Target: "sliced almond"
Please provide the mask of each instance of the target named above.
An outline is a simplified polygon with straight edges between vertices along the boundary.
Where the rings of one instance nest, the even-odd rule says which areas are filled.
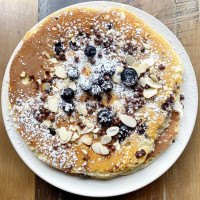
[[[87,110],[85,106],[80,104],[81,105],[76,106],[76,110],[81,114],[84,116],[86,116],[88,114]]]
[[[100,145],[100,153],[103,155],[108,155],[109,153],[109,152],[108,148],[102,145],[101,147]]]
[[[26,85],[30,83],[30,78],[28,77],[23,78],[21,80],[22,84]]]
[[[73,116],[70,116],[70,121],[72,124],[75,120]]]
[[[93,134],[93,137],[96,141],[98,139],[98,135],[97,134]]]
[[[65,69],[59,66],[59,67],[56,68],[55,73],[56,76],[63,79],[67,78],[67,74]]]
[[[53,112],[57,112],[58,108],[58,104],[60,96],[58,95],[54,96],[52,96],[48,98],[47,106],[49,110]]]
[[[177,99],[174,104],[173,109],[174,107],[174,110],[178,112],[180,116],[181,119],[183,115],[183,107],[179,100]]]
[[[52,86],[48,83],[44,83],[43,85],[43,89],[47,91],[49,91],[51,87]]]
[[[60,138],[61,143],[66,143],[71,139],[73,132],[71,131],[67,131],[65,127],[62,127],[58,129],[58,131]]]
[[[79,134],[78,134],[75,132],[72,137],[71,140],[71,141],[75,141],[80,137]]]
[[[128,55],[126,58],[126,61],[128,65],[133,65],[135,62],[135,58],[132,56]]]
[[[139,81],[139,82],[142,87],[146,87],[144,86],[147,85],[153,88],[156,88],[157,89],[162,87],[163,86],[158,83],[159,82],[154,82],[151,78],[147,77],[141,77]]]
[[[86,123],[86,127],[81,131],[81,134],[86,134],[92,132],[94,128],[94,124],[90,123]]]
[[[153,66],[155,64],[155,60],[151,57],[149,58],[148,58],[144,60],[143,60],[141,64],[147,64],[149,66]]]
[[[65,79],[67,80],[57,82],[56,85],[56,87],[60,90],[64,89],[64,88],[68,87],[69,83],[69,79]]]
[[[124,46],[126,44],[122,41],[119,41],[121,42],[117,42],[119,43],[117,44],[120,48]]]
[[[100,154],[101,154],[100,151],[100,149],[101,143],[97,142],[98,143],[93,143],[92,145],[92,149],[95,153]]]
[[[121,67],[118,69],[118,73],[122,73],[122,72],[124,69],[125,68]]]
[[[107,144],[111,142],[112,140],[111,136],[107,135],[104,135],[101,140],[102,145],[103,144]]]
[[[50,58],[49,61],[54,64],[58,64],[60,62],[55,58]]]
[[[24,78],[26,75],[26,74],[23,70],[20,75],[20,77]]]
[[[95,153],[104,155],[108,155],[109,153],[109,152],[108,148],[102,145],[101,143],[97,142],[98,143],[93,143],[92,145],[92,149]]]
[[[112,77],[113,82],[116,83],[120,83],[121,82],[121,78],[116,71]]]
[[[45,120],[41,123],[44,125],[49,128],[51,125],[51,121],[49,120]]]
[[[120,149],[120,145],[118,140],[112,145],[115,146],[116,150],[119,151]]]
[[[81,142],[87,145],[91,145],[92,143],[92,138],[89,138],[85,139]]]
[[[100,129],[101,128],[97,128],[93,130],[93,133],[98,133]]]
[[[156,76],[154,75],[150,75],[151,79],[155,82],[158,82],[158,80]]]
[[[146,49],[150,50],[151,49],[151,45],[146,43],[142,43],[143,47]]]
[[[130,116],[122,114],[120,115],[119,116],[120,120],[126,125],[129,127],[134,128],[136,125],[137,124],[135,119]]]
[[[150,98],[157,94],[157,89],[151,88],[149,89],[144,89],[143,94],[144,97],[146,98]]]
[[[73,82],[69,82],[69,83],[68,87],[72,89],[72,90],[76,90],[77,86],[76,88],[76,84],[73,80]]]
[[[72,37],[71,40],[72,43],[75,43],[76,41],[74,37]]]
[[[111,127],[106,130],[107,135],[111,136],[111,137],[116,135],[119,131],[119,127],[115,126]]]
[[[43,52],[45,56],[49,59],[50,57],[50,55],[45,51]]]

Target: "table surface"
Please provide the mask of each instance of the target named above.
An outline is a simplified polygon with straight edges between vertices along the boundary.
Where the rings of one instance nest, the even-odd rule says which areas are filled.
[[[145,200],[184,200],[188,199],[192,200],[196,200],[200,199],[200,169],[199,165],[200,155],[200,137],[199,133],[200,125],[200,116],[198,113],[197,121],[190,141],[182,155],[177,161],[165,174],[155,181],[147,186],[137,191],[114,198],[120,200],[124,199]],[[88,199],[87,197],[83,197],[62,191],[48,184],[33,173],[23,162],[16,153],[9,140],[4,127],[2,116],[0,114],[0,126],[1,130],[0,147],[0,200],[41,200]],[[154,16],[165,24],[179,39],[185,48],[190,58],[194,68],[198,84],[200,80],[200,21],[199,0],[114,0],[117,2],[128,4],[141,9]],[[5,0],[0,0],[0,23],[1,27],[0,32],[0,64],[1,68],[0,73],[1,84],[3,78],[4,72],[9,59],[14,49],[25,33],[28,30],[40,20],[57,9],[73,4],[83,2],[82,0]]]

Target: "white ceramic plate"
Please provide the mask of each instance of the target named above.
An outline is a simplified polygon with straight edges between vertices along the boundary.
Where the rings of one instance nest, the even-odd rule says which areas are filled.
[[[111,180],[82,179],[79,177],[70,176],[52,168],[44,164],[38,159],[35,156],[28,148],[19,134],[14,130],[12,119],[9,118],[8,111],[8,92],[9,72],[10,66],[15,55],[22,43],[22,41],[19,43],[11,57],[6,70],[4,77],[2,89],[2,109],[5,126],[9,137],[15,149],[21,158],[33,172],[49,183],[63,190],[80,195],[98,197],[105,197],[119,195],[134,191],[152,182],[164,173],[172,166],[182,153],[188,142],[192,133],[196,118],[198,103],[198,95],[196,79],[191,62],[186,52],[181,44],[172,32],[163,24],[152,16],[139,9],[129,6],[117,3],[109,2],[104,2],[91,2],[76,4],[76,6],[97,8],[116,7],[124,6],[128,10],[133,12],[155,30],[167,39],[181,59],[184,66],[184,82],[182,87],[182,91],[185,95],[184,106],[184,115],[180,123],[180,131],[175,142],[157,159],[150,165],[144,169],[130,175],[115,178]]]

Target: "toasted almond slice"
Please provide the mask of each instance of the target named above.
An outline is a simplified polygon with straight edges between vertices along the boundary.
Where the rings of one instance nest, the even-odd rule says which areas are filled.
[[[60,62],[55,58],[51,58],[48,60],[54,64],[58,64]]]
[[[26,75],[26,74],[23,70],[20,75],[20,77],[24,78]]]
[[[43,85],[43,89],[47,91],[49,91],[51,86],[49,83],[44,83]]]
[[[145,87],[145,85],[147,85],[153,88],[156,88],[157,89],[162,87],[163,86],[158,83],[153,81],[151,78],[147,77],[141,77],[139,80],[140,85],[143,87]]]
[[[58,129],[58,131],[60,138],[61,143],[67,143],[71,138],[73,132],[71,131],[67,131],[65,127],[62,127]]]
[[[119,41],[121,42],[117,42],[119,43],[117,44],[120,48],[124,46],[125,43],[123,41]]]
[[[128,65],[133,65],[135,62],[135,58],[132,56],[128,55],[126,58],[126,61]]]
[[[45,120],[41,123],[44,125],[49,128],[51,125],[51,121],[49,120]]]
[[[136,125],[136,120],[130,116],[122,114],[120,115],[119,116],[120,120],[126,125],[129,127],[134,128]]]
[[[113,82],[116,83],[120,83],[121,82],[121,78],[116,71],[112,77]]]
[[[86,116],[88,114],[87,110],[85,106],[80,104],[81,105],[76,106],[76,110],[81,114],[84,116]]]
[[[111,137],[116,135],[119,131],[119,127],[115,126],[111,127],[106,130],[107,135],[111,136]]]
[[[43,52],[45,56],[49,59],[50,57],[50,55],[45,51]]]
[[[77,89],[76,84],[74,81],[73,82],[69,82],[69,83],[68,87],[72,89],[72,90],[76,90]]]
[[[155,82],[158,82],[158,80],[156,76],[152,74],[150,75],[151,79]]]
[[[141,64],[147,64],[149,66],[153,66],[155,64],[155,60],[151,57],[149,58],[148,58],[144,60],[143,60]]]
[[[119,151],[120,149],[120,145],[118,140],[112,145],[115,146],[116,150]]]
[[[49,110],[53,112],[57,112],[58,108],[59,97],[60,99],[59,95],[55,95],[57,96],[52,96],[48,98],[47,106]]]
[[[55,73],[56,76],[63,79],[67,78],[67,74],[65,69],[60,66],[56,68]]]
[[[92,138],[89,138],[85,139],[81,142],[87,145],[91,145],[92,143]]]
[[[150,98],[155,95],[157,94],[157,89],[151,88],[149,89],[144,89],[143,94],[144,97],[146,98]]]
[[[22,84],[26,85],[30,83],[30,81],[29,77],[25,77],[21,79]]]
[[[173,109],[179,113],[180,117],[181,119],[183,115],[183,107],[179,100],[177,99],[174,104]]]
[[[151,49],[151,45],[146,43],[142,43],[143,47],[146,49],[150,50]]]
[[[64,88],[68,87],[69,83],[69,79],[65,79],[67,80],[57,82],[56,85],[56,87],[60,90],[64,89]]]
[[[75,132],[72,137],[71,140],[72,141],[76,141],[79,137],[79,135]]]
[[[98,135],[97,134],[93,134],[93,137],[96,141],[98,139]]]
[[[122,73],[122,72],[124,69],[125,68],[121,67],[118,69],[118,73]]]
[[[92,131],[94,128],[94,124],[91,123],[86,123],[86,127],[81,131],[81,134],[86,134],[92,132]],[[90,124],[90,127],[89,125]],[[87,125],[88,125],[88,126],[87,127]]]
[[[107,144],[111,142],[112,140],[111,136],[107,135],[104,135],[101,140],[102,145],[103,144]]]
[[[109,152],[108,148],[102,145],[100,147],[100,153],[103,155],[108,155],[109,153]]]
[[[101,154],[100,150],[100,146],[102,146],[102,144],[98,142],[92,144],[92,149],[95,153],[100,154]]]
[[[93,133],[98,133],[100,129],[101,128],[97,128],[93,130]]]

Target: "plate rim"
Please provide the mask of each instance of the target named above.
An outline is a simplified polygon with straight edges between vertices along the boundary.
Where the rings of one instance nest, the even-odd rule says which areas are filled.
[[[191,132],[189,136],[185,142],[184,146],[181,151],[177,154],[176,159],[169,164],[166,168],[156,176],[155,176],[149,181],[142,185],[137,188],[124,190],[122,191],[116,191],[116,193],[104,194],[90,194],[74,190],[69,190],[65,187],[58,186],[56,183],[53,183],[33,168],[32,164],[28,163],[23,157],[21,152],[19,148],[18,149],[12,138],[7,127],[7,121],[5,112],[9,109],[5,106],[7,104],[4,102],[8,100],[6,99],[5,99],[7,79],[6,74],[8,75],[10,67],[14,58],[16,54],[23,42],[22,43],[22,39],[18,44],[9,60],[4,76],[3,80],[1,98],[1,102],[3,119],[7,134],[13,146],[20,157],[27,166],[36,174],[44,180],[50,184],[65,191],[84,196],[97,197],[107,197],[120,195],[132,192],[146,186],[154,181],[166,172],[178,159],[183,152],[187,145],[189,141],[193,131],[196,120],[198,108],[198,88],[196,78],[192,64],[187,53],[182,45],[178,39],[164,24],[154,17],[146,12],[142,10],[129,5],[124,4],[120,3],[103,1],[94,1],[90,2],[84,2],[65,7],[54,12],[57,12],[67,8],[80,6],[84,7],[88,7],[89,4],[94,4],[98,3],[107,5],[110,7],[122,7],[130,11],[131,9],[136,10],[142,14],[140,15],[145,15],[155,20],[158,24],[166,29],[170,34],[170,36],[173,36],[180,46],[180,47],[184,52],[186,56],[186,58],[190,63],[192,67],[194,77],[194,81],[196,85],[196,96],[197,94],[196,103],[196,109],[194,115],[195,120],[192,123],[190,128]],[[44,18],[33,27],[34,28],[38,26],[45,18]],[[151,27],[148,23],[146,24]],[[132,10],[131,12],[135,14]],[[137,14],[136,16],[140,18]],[[159,157],[162,156],[161,154]]]

